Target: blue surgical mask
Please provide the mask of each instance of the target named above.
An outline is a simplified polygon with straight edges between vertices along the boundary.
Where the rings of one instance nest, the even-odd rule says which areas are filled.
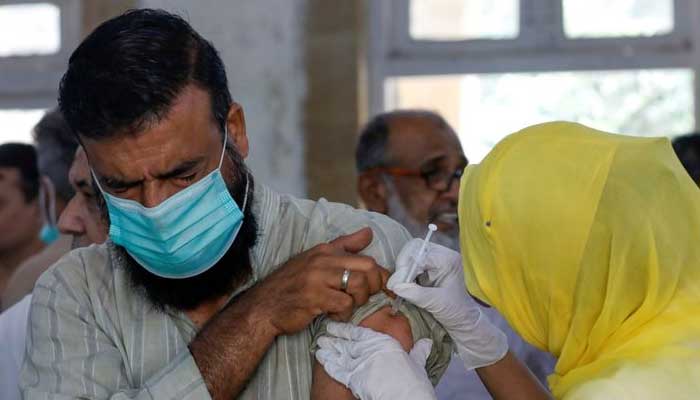
[[[58,239],[60,235],[58,230],[56,226],[49,224],[45,223],[40,230],[39,237],[42,242],[46,244],[50,244],[54,242]]]
[[[108,207],[110,222],[109,236],[114,243],[123,247],[143,268],[160,277],[175,279],[181,279],[199,275],[214,266],[226,253],[234,241],[243,224],[243,213],[230,194],[221,173],[221,168],[226,146],[227,134],[225,134],[224,145],[218,167],[202,179],[170,197],[155,207],[148,208],[135,201],[116,197],[104,191],[97,182]],[[246,174],[246,187],[242,210],[245,210],[248,192],[248,178]]]

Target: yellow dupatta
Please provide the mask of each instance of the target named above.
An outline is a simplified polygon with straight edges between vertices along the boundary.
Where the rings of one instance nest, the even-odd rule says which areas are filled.
[[[557,399],[700,399],[700,191],[684,170],[666,138],[638,138],[604,133],[575,123],[555,122],[529,127],[502,140],[479,165],[468,166],[461,182],[459,216],[466,284],[471,294],[496,307],[526,341],[558,357],[555,373],[549,378],[549,386]]]

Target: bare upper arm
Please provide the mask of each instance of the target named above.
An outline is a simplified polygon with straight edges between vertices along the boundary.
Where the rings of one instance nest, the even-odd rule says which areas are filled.
[[[411,350],[413,346],[413,337],[408,319],[403,314],[391,315],[391,306],[386,306],[381,308],[361,321],[359,325],[365,327],[370,328],[378,332],[384,333],[395,338],[407,352]]]
[[[401,314],[391,315],[391,306],[386,306],[381,308],[361,321],[359,325],[394,337],[408,353],[413,346],[413,338],[409,322],[407,318]],[[315,400],[326,399],[355,399],[350,390],[340,383],[332,379],[325,371],[318,361],[314,361],[312,391],[311,398]]]

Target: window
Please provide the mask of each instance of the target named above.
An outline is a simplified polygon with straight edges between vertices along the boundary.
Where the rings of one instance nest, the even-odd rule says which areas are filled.
[[[417,40],[456,40],[479,39],[504,39],[517,37],[518,31],[518,0],[412,0],[410,4],[410,31],[411,37]]]
[[[0,109],[0,121],[2,121],[2,133],[0,133],[0,143],[11,142],[17,142],[32,143],[32,131],[34,127],[45,113],[46,109]]]
[[[674,25],[672,0],[625,0],[621,1],[597,0],[564,0],[564,29],[567,36],[571,38],[583,38],[651,36],[663,35],[672,32]]]
[[[80,0],[54,0],[36,1],[0,0],[0,123],[2,127],[0,134],[0,142],[15,141],[31,142],[31,130],[46,110],[56,105],[57,88],[61,77],[66,68],[68,57],[80,40],[81,21]]]
[[[530,125],[551,120],[573,120],[600,129],[620,133],[655,136],[673,136],[694,131],[700,108],[697,100],[700,87],[695,82],[700,60],[700,30],[692,29],[692,21],[700,20],[700,9],[690,0],[592,0],[448,1],[393,0],[370,5],[370,41],[369,90],[370,114],[397,108],[425,108],[439,111],[457,130],[470,161],[477,162],[504,136]],[[488,30],[471,21],[487,21]]]
[[[0,5],[0,57],[56,54],[60,48],[60,8],[54,4],[48,3],[31,3],[29,4],[20,4]]]
[[[457,75],[393,78],[389,79],[386,86],[386,108],[425,108],[437,111],[446,118],[459,134],[468,158],[474,161],[482,159],[495,144],[506,135],[531,125],[552,120],[565,120],[579,122],[601,130],[649,136],[670,136],[690,132],[693,128],[692,69],[666,70],[597,71]],[[440,93],[440,96],[426,96],[431,93]]]

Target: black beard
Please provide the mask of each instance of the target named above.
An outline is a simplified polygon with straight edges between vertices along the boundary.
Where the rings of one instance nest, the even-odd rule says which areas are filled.
[[[235,201],[242,206],[246,187],[246,175],[249,180],[248,197],[242,225],[234,242],[222,258],[208,270],[198,275],[183,279],[172,279],[160,277],[149,272],[135,261],[122,246],[115,246],[120,258],[125,261],[127,274],[133,288],[142,294],[158,309],[162,311],[171,308],[184,311],[191,310],[208,301],[228,295],[238,287],[246,283],[252,274],[252,268],[250,252],[257,242],[258,229],[256,218],[252,211],[254,200],[254,181],[238,152],[234,148],[227,146],[226,153],[234,163],[230,172],[234,179],[233,183],[226,183],[229,192]]]

